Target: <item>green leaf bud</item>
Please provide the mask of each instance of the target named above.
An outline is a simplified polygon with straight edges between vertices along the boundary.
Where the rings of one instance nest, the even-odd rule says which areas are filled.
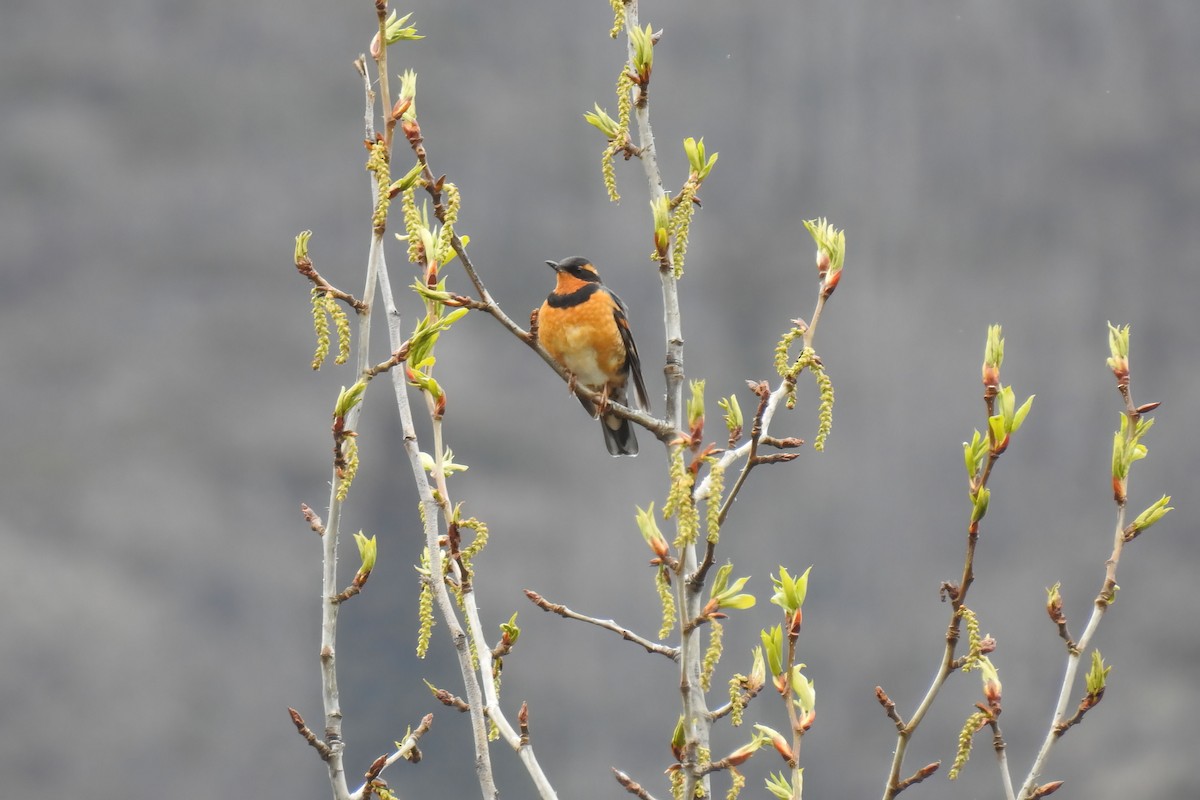
[[[731,434],[742,429],[744,425],[743,415],[736,395],[730,395],[729,397],[721,399],[718,404],[725,412],[725,422],[727,427]]]
[[[373,569],[376,563],[377,555],[377,544],[375,535],[368,539],[361,531],[354,534],[354,539],[358,548],[361,561],[360,573],[370,573]]]
[[[690,427],[694,430],[698,425],[702,425],[704,420],[704,394],[705,380],[693,380],[689,382],[690,390],[690,395],[686,407],[687,416]]]
[[[793,793],[792,786],[786,777],[781,773],[772,773],[765,781],[766,787],[769,793],[780,800],[791,800],[799,795]]]
[[[348,389],[343,386],[335,403],[334,418],[345,417],[361,400],[366,388],[366,383],[361,380],[354,384]]]
[[[587,122],[602,132],[610,141],[618,137],[621,132],[621,128],[618,122],[607,114],[606,110],[601,108],[598,104],[594,104],[594,112],[585,112],[583,116]]]
[[[413,27],[405,27],[405,23],[412,17],[412,12],[398,19],[397,12],[393,10],[386,22],[385,39],[388,45],[404,40],[419,40],[426,37],[417,34],[417,29]]]
[[[815,710],[815,690],[814,683],[803,675],[802,670],[806,665],[798,664],[792,667],[790,678],[790,685],[796,697],[794,701],[797,707],[805,714]]]
[[[772,575],[772,581],[776,591],[770,602],[779,606],[789,615],[800,609],[806,597],[808,580],[812,565],[801,575],[793,579],[784,567],[780,568],[778,577]]]
[[[973,508],[971,516],[971,523],[976,525],[986,514],[990,499],[990,489],[982,486],[973,498]]]
[[[760,636],[768,667],[772,676],[780,676],[783,672],[783,638],[781,625],[777,625],[772,628],[761,630]]]
[[[1106,688],[1107,675],[1112,670],[1112,666],[1105,666],[1102,656],[1098,650],[1093,650],[1091,656],[1091,664],[1085,680],[1088,697],[1096,701]]]
[[[1167,505],[1171,500],[1171,497],[1164,494],[1162,497],[1138,515],[1132,524],[1133,531],[1139,532],[1153,525],[1174,508]]]

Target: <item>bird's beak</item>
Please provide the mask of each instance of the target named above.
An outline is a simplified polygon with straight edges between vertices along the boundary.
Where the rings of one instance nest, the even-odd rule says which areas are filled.
[[[559,267],[558,263],[553,261],[548,260],[544,262],[557,272],[559,271]]]

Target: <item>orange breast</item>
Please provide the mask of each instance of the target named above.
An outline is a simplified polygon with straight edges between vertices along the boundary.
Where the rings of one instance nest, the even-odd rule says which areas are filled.
[[[614,389],[624,384],[625,376],[620,372],[626,358],[626,352],[614,318],[612,302],[606,295],[598,293],[583,303],[569,308],[554,308],[544,303],[539,313],[539,339],[548,352],[561,364],[575,375],[578,381],[594,391],[600,391],[607,385]]]

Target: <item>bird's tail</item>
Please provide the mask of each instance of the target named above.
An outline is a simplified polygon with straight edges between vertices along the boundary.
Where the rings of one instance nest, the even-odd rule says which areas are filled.
[[[610,414],[601,417],[601,422],[605,443],[610,455],[615,456],[636,456],[638,452],[638,447],[633,424],[629,421]]]

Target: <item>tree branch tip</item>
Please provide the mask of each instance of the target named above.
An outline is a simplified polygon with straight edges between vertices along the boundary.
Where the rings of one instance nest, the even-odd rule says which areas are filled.
[[[1047,783],[1037,787],[1029,796],[1030,800],[1036,800],[1039,798],[1045,797],[1057,791],[1065,782],[1060,780]]]
[[[926,765],[920,769],[908,778],[896,784],[894,794],[897,794],[912,785],[921,782],[935,773],[940,767],[941,761],[937,761]]]
[[[307,726],[302,717],[296,709],[289,707],[288,709],[289,715],[298,732],[307,743],[315,749],[323,760],[328,761],[332,754],[332,748],[325,742],[320,740]]]

